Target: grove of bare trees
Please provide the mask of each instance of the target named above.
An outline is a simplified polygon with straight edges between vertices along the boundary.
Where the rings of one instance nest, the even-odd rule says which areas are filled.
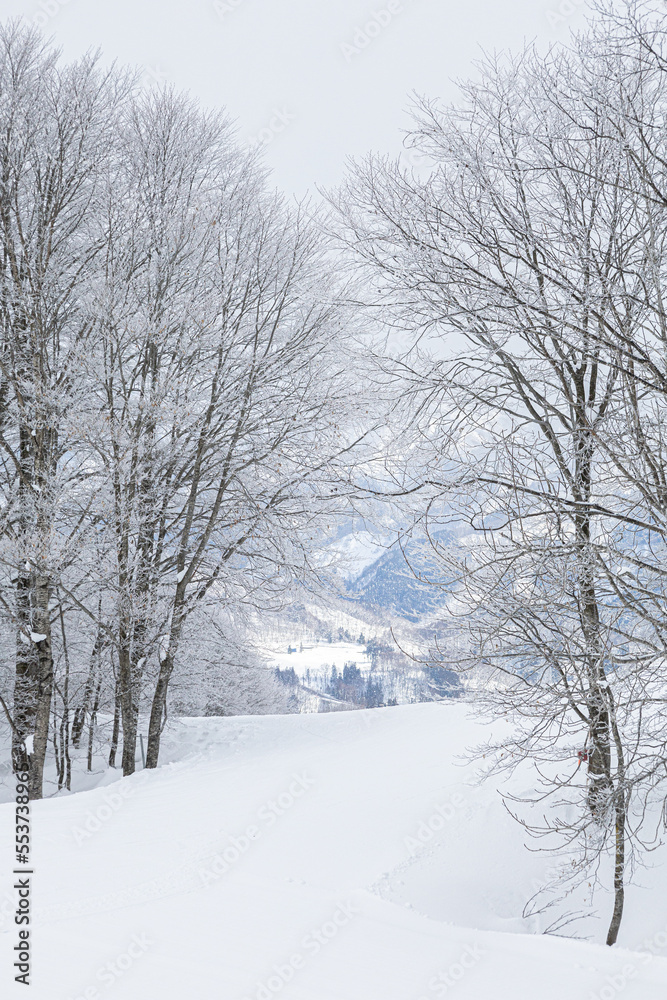
[[[228,628],[233,650],[244,607],[272,609],[320,571],[313,555],[320,522],[340,505],[338,481],[363,424],[356,416],[347,323],[326,265],[326,245],[304,206],[291,208],[271,189],[254,153],[242,149],[224,115],[207,113],[174,91],[143,91],[129,73],[101,70],[93,57],[66,66],[34,31],[11,23],[0,32],[0,220],[2,347],[0,353],[0,598],[5,639],[3,706],[12,729],[14,765],[30,771],[32,797],[42,795],[44,763],[51,732],[61,785],[70,783],[69,746],[91,736],[100,711],[114,714],[110,764],[120,754],[124,775],[135,770],[139,711],[149,712],[147,766],[156,767],[172,675],[200,645]]]

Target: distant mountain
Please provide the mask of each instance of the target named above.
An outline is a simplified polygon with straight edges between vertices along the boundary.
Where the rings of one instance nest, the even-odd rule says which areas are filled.
[[[349,599],[379,609],[388,610],[414,623],[445,605],[449,590],[449,582],[442,574],[442,569],[431,548],[420,542],[409,541],[404,546],[404,550],[396,546],[384,551],[352,579],[347,581],[346,586]],[[456,533],[443,530],[438,533],[437,540],[441,545],[456,541]]]

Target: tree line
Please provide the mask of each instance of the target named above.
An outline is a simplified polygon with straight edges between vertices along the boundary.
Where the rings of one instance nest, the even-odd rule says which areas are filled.
[[[206,635],[228,631],[232,643],[245,609],[270,609],[319,571],[312,563],[313,540],[338,503],[336,482],[354,444],[360,403],[353,398],[348,328],[326,261],[326,245],[306,206],[290,207],[270,186],[256,155],[242,148],[224,114],[204,112],[195,102],[171,90],[144,92],[130,72],[102,69],[94,56],[66,65],[35,31],[10,22],[0,33],[0,598],[5,643],[3,706],[12,731],[14,766],[30,772],[31,796],[42,795],[44,764],[51,731],[62,784],[69,782],[69,740],[76,745],[103,705],[115,713],[110,764],[119,748],[124,775],[134,772],[140,704],[149,706],[147,766],[156,767],[174,665]]]

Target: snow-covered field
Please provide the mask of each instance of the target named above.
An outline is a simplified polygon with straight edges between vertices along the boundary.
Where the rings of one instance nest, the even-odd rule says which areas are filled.
[[[344,665],[349,662],[353,662],[363,671],[370,671],[371,661],[364,645],[348,642],[316,643],[311,640],[305,644],[293,640],[288,642],[288,647],[294,651],[289,654],[285,648],[265,652],[266,660],[270,666],[277,666],[284,670],[293,667],[298,677],[305,677],[307,670],[320,674],[325,667],[337,666],[338,672],[342,672]]]
[[[465,747],[489,734],[467,716],[465,706],[451,702],[325,715],[183,720],[173,725],[166,738],[163,766],[120,781],[112,770],[101,774],[98,788],[36,802],[32,806],[34,879],[33,984],[28,995],[18,984],[7,995],[43,1000],[418,1000],[447,996],[465,1000],[663,1000],[667,995],[667,874],[658,853],[638,886],[629,888],[620,948],[542,935],[537,919],[522,919],[523,904],[544,879],[551,859],[525,849],[520,828],[509,818],[492,783],[475,784],[472,768],[456,759]],[[10,876],[4,873],[0,887],[0,943],[4,968],[10,967],[16,938]],[[601,942],[611,903],[603,894],[594,900],[601,917],[583,922],[581,932]],[[0,806],[3,857],[11,858],[13,809],[10,803]]]

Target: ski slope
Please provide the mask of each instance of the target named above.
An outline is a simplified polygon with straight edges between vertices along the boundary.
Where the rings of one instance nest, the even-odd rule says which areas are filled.
[[[629,892],[619,947],[601,945],[612,903],[604,893],[593,900],[578,899],[591,913],[578,929],[590,942],[543,935],[538,918],[523,919],[523,905],[544,879],[551,859],[525,849],[521,830],[504,811],[495,785],[475,783],[473,768],[459,759],[465,747],[489,735],[461,704],[443,703],[324,715],[180,720],[166,735],[162,767],[119,780],[116,771],[100,772],[98,787],[33,803],[33,968],[30,992],[12,982],[13,914],[12,876],[13,810],[10,802],[1,806],[0,938],[3,998],[30,996],[31,1000],[434,1000],[443,996],[466,1000],[663,1000],[667,995],[667,877],[659,852]]]

